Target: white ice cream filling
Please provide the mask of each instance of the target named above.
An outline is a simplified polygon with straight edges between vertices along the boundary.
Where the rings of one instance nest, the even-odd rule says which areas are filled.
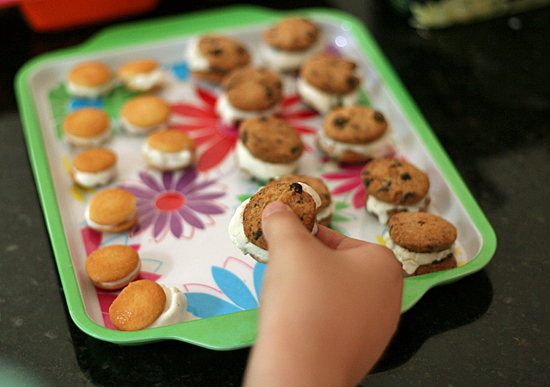
[[[128,86],[135,90],[142,91],[147,91],[160,84],[164,81],[165,77],[165,73],[160,69],[156,69],[148,73],[142,73],[134,75],[130,77],[125,78],[124,81]]]
[[[124,277],[118,280],[110,282],[100,282],[101,285],[107,287],[117,287],[126,283],[132,278],[138,274],[141,269],[141,263],[136,266],[136,267],[131,273]]]
[[[359,98],[359,89],[357,88],[353,91],[343,95],[328,93],[322,91],[310,84],[303,78],[299,77],[296,84],[298,93],[305,103],[315,109],[320,113],[325,114],[334,108],[342,106],[345,107],[352,106],[356,104]]]
[[[111,127],[109,126],[105,131],[96,136],[90,137],[83,137],[75,136],[69,133],[65,132],[65,138],[67,142],[75,146],[80,147],[95,147],[100,145],[106,142],[110,139],[111,135]]]
[[[167,126],[166,122],[159,125],[146,127],[136,125],[131,123],[128,119],[123,116],[121,116],[120,120],[120,124],[128,133],[135,134],[143,134],[151,132],[155,130],[158,130],[165,129]]]
[[[143,146],[143,150],[144,154],[149,161],[155,165],[166,168],[183,168],[189,165],[192,161],[192,155],[190,151],[186,149],[184,149],[178,152],[167,152],[161,151],[152,147],[146,141]]]
[[[249,241],[244,232],[243,218],[244,210],[250,199],[246,199],[237,209],[230,222],[228,232],[233,243],[245,254],[250,254],[255,256],[261,263],[267,263],[269,259],[269,254],[267,250],[263,249]],[[315,190],[305,183],[298,183],[302,186],[303,190],[310,194],[313,198],[318,208],[321,204],[321,199]],[[310,234],[314,235],[317,233],[318,227],[316,222]]]
[[[99,229],[108,230],[113,229],[117,227],[122,223],[124,223],[131,220],[136,216],[137,210],[134,210],[134,211],[128,218],[117,224],[111,225],[106,225],[97,223],[92,220],[91,220],[89,212],[89,205],[86,209],[85,214],[85,219],[88,226],[94,229]]]
[[[201,52],[199,48],[199,39],[195,38],[189,42],[187,51],[186,55],[188,62],[189,69],[192,71],[210,71],[210,65],[208,60]]]
[[[331,201],[331,203],[326,207],[317,213],[317,221],[320,222],[328,218],[334,213],[335,209],[335,203]]]
[[[429,200],[429,196],[427,195],[418,202],[414,204],[410,205],[397,205],[392,203],[388,203],[378,199],[372,195],[368,195],[368,198],[366,202],[366,210],[371,213],[375,214],[381,224],[386,224],[389,220],[389,213],[395,211],[402,211],[419,212],[426,206],[426,202]]]
[[[116,166],[113,166],[102,171],[94,172],[83,172],[73,167],[72,169],[74,180],[80,185],[84,187],[93,187],[105,185],[111,181],[115,177],[116,173]]]
[[[236,122],[255,117],[260,116],[273,116],[279,111],[280,107],[279,103],[270,108],[262,110],[251,110],[249,111],[241,110],[232,106],[225,93],[221,94],[216,103],[216,111],[224,122],[229,125],[235,124]]]
[[[185,321],[187,316],[187,297],[178,288],[172,287],[169,288],[164,285],[159,284],[163,289],[166,296],[166,300],[163,312],[153,323],[149,325],[146,329],[174,324]]]
[[[240,167],[247,171],[252,176],[261,181],[265,181],[288,174],[293,173],[298,167],[299,158],[289,163],[277,163],[267,162],[257,158],[251,154],[242,141],[238,140],[236,146],[236,154]]]
[[[324,49],[324,38],[320,35],[316,42],[315,42],[307,49],[299,51],[288,51],[277,49],[267,44],[263,43],[260,47],[260,53],[266,65],[273,70],[282,72],[295,70],[299,68],[304,61],[309,57],[321,53]]]
[[[448,249],[432,253],[417,253],[407,249],[395,243],[391,238],[387,229],[383,234],[383,238],[386,242],[386,246],[392,250],[399,261],[402,265],[405,272],[410,275],[414,274],[418,267],[423,265],[427,265],[444,259],[450,255],[456,256],[457,251],[455,243]]]
[[[102,85],[96,86],[85,86],[76,84],[70,81],[67,82],[67,89],[68,93],[74,96],[93,99],[103,96],[109,93],[115,84],[115,79],[109,81]]]
[[[350,151],[356,154],[367,157],[378,158],[385,156],[392,148],[391,130],[388,128],[382,136],[372,142],[364,144],[354,144],[337,141],[328,137],[324,131],[319,131],[318,143],[322,150],[333,157],[339,157],[346,151]]]

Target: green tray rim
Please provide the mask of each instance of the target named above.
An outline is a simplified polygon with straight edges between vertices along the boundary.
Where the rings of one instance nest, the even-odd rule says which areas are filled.
[[[452,282],[482,269],[491,259],[496,249],[497,240],[495,232],[425,119],[372,36],[360,20],[343,11],[326,8],[305,8],[292,11],[278,11],[258,6],[238,5],[198,12],[112,26],[106,28],[78,46],[46,53],[30,60],[19,69],[14,84],[30,161],[58,270],[70,315],[77,326],[91,336],[101,340],[126,345],[135,345],[170,339],[178,340],[214,350],[229,350],[251,346],[255,341],[258,309],[250,310],[135,332],[120,332],[103,327],[96,323],[87,315],[72,265],[44,145],[29,83],[29,79],[35,71],[50,63],[72,57],[149,43],[217,30],[244,27],[273,22],[283,16],[294,14],[337,22],[346,22],[358,45],[377,71],[410,122],[474,224],[482,240],[482,246],[477,256],[461,267],[452,270],[405,279],[402,304],[402,312],[409,310],[432,287]]]

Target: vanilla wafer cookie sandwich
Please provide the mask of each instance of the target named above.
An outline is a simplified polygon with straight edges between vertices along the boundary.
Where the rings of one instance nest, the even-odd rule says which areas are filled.
[[[121,289],[137,278],[140,272],[141,266],[141,261],[138,252],[130,246],[126,245],[108,245],[100,248],[92,252],[87,258],[85,262],[85,269],[91,281],[96,287],[109,290]]]
[[[318,227],[316,219],[317,209],[321,204],[321,200],[316,191],[305,183],[276,182],[263,187],[249,199],[245,201],[239,206],[231,220],[228,231],[232,241],[244,254],[248,254],[259,262],[266,264],[269,260],[268,245],[263,233],[261,223],[262,213],[266,205],[274,201],[280,201],[286,204],[297,214],[305,228],[313,234],[317,232]]]
[[[136,197],[130,192],[122,188],[105,188],[94,195],[90,200],[86,209],[85,216],[88,226],[96,231],[112,233],[116,233],[125,231],[133,227],[137,222],[137,216]]]
[[[160,96],[151,94],[147,94],[134,97],[126,102],[121,109],[120,120],[120,124],[123,129],[130,134],[145,135],[155,130],[165,129],[168,125],[172,111],[170,104],[165,99]]]
[[[141,58],[126,62],[117,69],[117,76],[119,80],[128,90],[136,92],[146,92],[158,89],[162,87],[166,81],[167,76],[156,59],[150,58]]]
[[[76,110],[67,115],[64,119],[62,125],[64,136],[64,140],[69,144],[76,147],[95,147],[106,143],[111,137],[111,119],[109,115],[101,109],[93,107],[85,107]]]
[[[66,85],[67,92],[71,95],[75,97],[93,99],[105,96],[110,93],[115,85],[115,78],[111,69],[107,64],[99,61],[91,61],[78,64],[71,68],[67,76]]]
[[[194,163],[196,152],[195,141],[184,132],[173,128],[154,131],[148,136],[143,146],[143,153],[146,160],[149,165],[157,169],[165,171],[172,171],[186,168]]]
[[[117,156],[115,152],[106,148],[91,148],[83,151],[75,156],[70,172],[73,182],[77,185],[84,188],[92,188],[106,185],[112,181],[116,176],[117,172]]]

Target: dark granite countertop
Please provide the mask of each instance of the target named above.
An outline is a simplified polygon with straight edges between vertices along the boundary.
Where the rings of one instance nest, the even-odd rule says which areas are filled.
[[[414,30],[384,2],[364,1],[359,8],[352,0],[337,1],[340,7],[351,12],[365,22],[445,148],[495,230],[499,243],[493,259],[484,269],[457,282],[432,289],[411,309],[404,314],[397,334],[374,372],[361,383],[366,386],[550,386],[550,277],[545,274],[550,267],[550,70],[550,7],[470,25],[435,31]],[[0,380],[27,379],[27,386],[239,386],[249,350],[217,352],[174,341],[127,347],[96,340],[79,330],[69,316],[32,175],[12,85],[16,70],[30,58],[48,51],[79,44],[103,27],[98,25],[69,32],[38,34],[29,29],[15,8],[0,11],[0,154],[1,172],[0,209]],[[229,3],[212,1],[189,6],[188,2],[163,1],[153,13],[135,19],[175,14]],[[281,1],[266,5],[284,9],[328,4],[317,1]]]

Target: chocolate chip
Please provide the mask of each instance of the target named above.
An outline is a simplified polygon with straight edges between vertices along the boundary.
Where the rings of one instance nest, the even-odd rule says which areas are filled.
[[[255,240],[258,240],[263,234],[262,230],[258,230],[254,232],[253,231],[252,235]]]
[[[349,87],[352,88],[356,86],[358,82],[358,79],[356,77],[350,76],[346,78],[346,82]]]
[[[401,199],[401,203],[403,204],[406,203],[409,198],[412,197],[416,196],[416,194],[410,192],[406,192],[408,193],[405,193]]]
[[[375,121],[380,122],[385,122],[385,118],[383,114],[381,112],[377,111],[375,111],[373,117]]]
[[[295,191],[297,193],[301,193],[303,189],[302,185],[296,182],[290,185],[290,189]]]
[[[223,54],[223,49],[221,48],[217,48],[219,49],[212,50],[208,53],[213,56],[218,56],[222,54]]]
[[[242,142],[242,143],[246,144],[246,143],[248,139],[248,132],[245,130],[241,132],[241,134],[240,138]]]
[[[246,50],[242,47],[238,47],[237,52],[239,55],[243,55],[246,54]]]
[[[298,146],[294,146],[296,147],[292,147],[290,151],[291,151],[292,155],[293,154],[297,153],[300,149],[300,147]]]
[[[402,180],[410,180],[411,178],[410,174],[406,172],[402,174],[401,177]]]
[[[270,87],[266,84],[262,84],[262,85],[264,88],[266,96],[267,99],[270,100],[274,98],[273,92]]]
[[[336,116],[333,121],[333,124],[339,128],[342,129],[345,124],[349,121],[349,118],[348,118],[341,116]]]
[[[366,188],[368,188],[370,184],[371,182],[372,184],[373,179],[369,178],[363,178],[363,183]]]

